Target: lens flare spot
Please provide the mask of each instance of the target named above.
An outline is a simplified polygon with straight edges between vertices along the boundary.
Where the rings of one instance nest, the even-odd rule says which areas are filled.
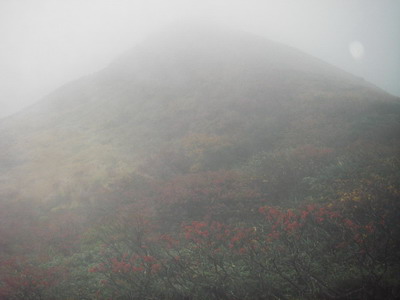
[[[349,51],[352,57],[356,60],[360,60],[364,57],[365,51],[364,47],[362,43],[358,41],[354,41],[349,44]]]

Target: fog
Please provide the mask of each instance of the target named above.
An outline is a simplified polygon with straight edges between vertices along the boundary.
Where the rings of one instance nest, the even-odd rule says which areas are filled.
[[[203,1],[177,0],[168,1],[154,0],[147,1],[109,0],[64,1],[60,0],[1,0],[0,5],[0,118],[9,115],[33,103],[65,83],[104,68],[123,52],[137,44],[146,36],[173,24],[185,24],[189,21],[193,21],[232,28],[254,33],[297,48],[367,80],[394,95],[400,95],[400,2],[387,0],[375,1],[371,0],[327,1],[314,0],[290,1],[241,1],[237,0]]]
[[[0,299],[188,299],[242,299],[400,299],[400,158],[400,0],[82,0],[0,0]]]

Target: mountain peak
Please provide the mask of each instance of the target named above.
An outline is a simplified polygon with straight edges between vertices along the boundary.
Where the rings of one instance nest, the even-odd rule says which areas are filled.
[[[249,33],[231,30],[220,27],[207,27],[194,24],[186,26],[169,28],[144,40],[141,44],[127,52],[111,64],[112,74],[121,73],[123,77],[127,76],[136,81],[163,81],[180,77],[185,77],[184,84],[192,77],[196,80],[218,73],[223,76],[228,72],[230,77],[243,76],[258,78],[262,77],[266,80],[274,78],[274,85],[278,77],[309,76],[330,80],[346,82],[352,84],[365,86],[370,85],[361,79],[291,47]]]
[[[362,114],[368,105],[391,99],[386,93],[371,87],[368,83],[300,51],[258,36],[219,28],[207,28],[193,26],[180,29],[168,29],[147,39],[100,72],[68,84],[54,92],[34,106],[0,123],[0,135],[7,151],[0,152],[0,159],[6,169],[3,173],[3,182],[13,181],[17,189],[43,197],[51,191],[51,187],[65,181],[72,182],[100,177],[107,178],[109,172],[115,173],[131,171],[152,152],[180,145],[197,133],[211,143],[219,138],[226,144],[232,144],[235,153],[246,153],[239,157],[233,156],[236,163],[246,160],[253,152],[268,147],[277,147],[287,140],[294,139],[293,144],[298,143],[296,136],[301,136],[302,143],[318,143],[330,146],[334,141],[343,139],[340,135],[347,136],[344,126],[352,126],[345,116]],[[339,124],[340,129],[334,134],[320,133],[327,129],[325,124]],[[322,127],[317,129],[307,127],[303,120]],[[33,174],[41,174],[42,181],[37,181]],[[0,195],[4,187],[0,176]],[[5,139],[11,136],[13,140],[6,143]],[[239,146],[235,144],[237,140],[243,140]],[[313,134],[303,134],[310,129]],[[281,137],[275,134],[281,129]]]

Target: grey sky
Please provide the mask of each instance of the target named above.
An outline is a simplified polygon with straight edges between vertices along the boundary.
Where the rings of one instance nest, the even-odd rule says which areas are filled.
[[[36,101],[64,83],[103,68],[117,56],[137,43],[145,36],[161,29],[171,23],[183,20],[200,20],[248,31],[295,47],[365,79],[393,94],[400,96],[400,0],[394,0],[196,0],[19,0],[0,0],[0,117],[14,112]]]

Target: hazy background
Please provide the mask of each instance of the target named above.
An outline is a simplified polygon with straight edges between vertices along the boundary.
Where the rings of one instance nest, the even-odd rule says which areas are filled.
[[[400,0],[278,0],[274,1],[260,0],[211,0],[207,1],[175,0],[34,0],[0,0],[0,117],[6,116],[36,101],[61,85],[67,82],[103,68],[121,53],[138,43],[145,36],[173,23],[194,20],[231,27],[250,32],[293,46],[365,79],[393,94],[400,96]]]

